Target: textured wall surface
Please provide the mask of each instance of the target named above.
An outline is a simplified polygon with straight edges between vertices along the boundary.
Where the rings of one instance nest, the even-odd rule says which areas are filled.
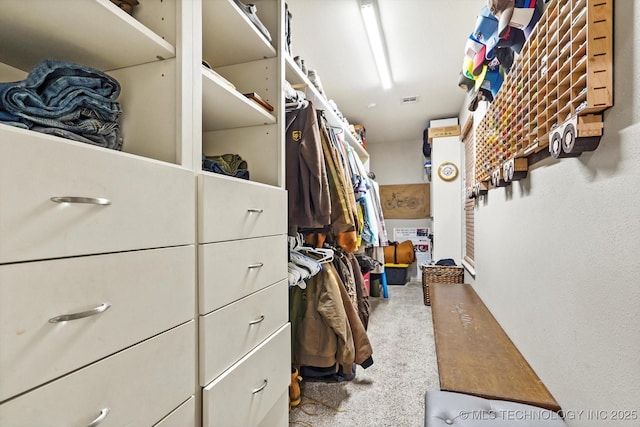
[[[479,200],[476,212],[475,254],[476,278],[467,277],[511,338],[568,414],[568,423],[572,426],[640,425],[640,236],[640,86],[636,77],[640,69],[640,3],[623,0],[615,3],[615,105],[605,113],[605,133],[597,150],[573,159],[547,160],[535,166],[526,179],[506,188],[491,190],[486,199]],[[613,418],[627,411],[636,410],[636,419],[616,422]]]

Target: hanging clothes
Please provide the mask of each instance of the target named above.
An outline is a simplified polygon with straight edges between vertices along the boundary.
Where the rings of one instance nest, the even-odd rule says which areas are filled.
[[[352,305],[350,296],[348,294],[345,286],[340,286],[340,292],[343,303],[348,319],[354,343],[354,363],[361,366],[366,369],[373,364],[373,351],[365,328],[360,318],[356,307]]]
[[[342,299],[340,287],[344,286],[331,263],[327,263],[321,272],[306,281],[307,285],[305,290],[298,287],[290,287],[290,319],[292,327],[292,363],[293,367],[310,366],[326,368],[341,365],[345,373],[352,374],[352,365],[355,360],[355,350],[352,332]]]
[[[354,363],[366,368],[373,364],[373,351],[366,330],[337,270],[332,263],[326,263],[319,274],[307,280],[307,286],[304,290],[297,287],[290,288],[290,318],[292,326],[292,363],[294,367],[307,366],[321,368],[335,367],[335,373],[340,368],[346,374],[352,374]]]
[[[301,228],[322,228],[328,226],[331,221],[331,203],[328,180],[316,112],[310,101],[305,108],[292,110],[287,113],[286,144],[286,187],[288,194],[288,212],[289,234],[294,234]]]
[[[373,204],[375,211],[378,223],[378,243],[374,246],[379,246],[383,247],[388,245],[388,238],[384,221],[384,216],[382,210],[380,201],[380,197],[379,184],[375,180],[371,179],[368,181],[371,185],[373,200]]]
[[[360,264],[355,254],[345,254],[350,261],[352,266],[352,270],[354,274],[355,285],[357,294],[357,311],[365,331],[368,329],[368,323],[370,315],[370,307],[369,296],[366,288],[365,281],[360,266]]]
[[[353,252],[356,248],[356,222],[355,197],[351,185],[347,183],[338,152],[332,141],[331,133],[324,117],[319,112],[318,119],[320,126],[320,134],[328,178],[330,191],[331,205],[331,231],[336,242],[347,252]]]
[[[356,285],[353,271],[351,263],[344,252],[340,249],[336,249],[333,254],[335,254],[333,263],[347,292],[352,306],[356,309],[358,308]]]

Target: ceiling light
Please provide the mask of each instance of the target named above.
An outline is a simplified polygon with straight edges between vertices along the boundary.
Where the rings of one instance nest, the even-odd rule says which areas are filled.
[[[366,31],[368,36],[369,42],[380,78],[383,89],[388,89],[392,86],[391,78],[386,51],[383,38],[376,5],[374,0],[360,0],[361,13]]]

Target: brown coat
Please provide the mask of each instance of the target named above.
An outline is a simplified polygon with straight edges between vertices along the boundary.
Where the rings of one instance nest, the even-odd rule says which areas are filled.
[[[311,101],[307,107],[287,113],[286,144],[286,188],[288,192],[288,200],[289,224],[290,230],[297,231],[298,228],[322,228],[329,225],[331,220],[331,204],[328,180],[316,113]]]
[[[334,267],[329,263],[325,263],[321,272],[306,281],[307,285],[304,290],[296,286],[291,288],[290,309],[290,318],[292,325],[292,366],[332,367],[339,363],[346,374],[351,374],[355,356],[354,342],[351,328],[340,291],[344,287]]]

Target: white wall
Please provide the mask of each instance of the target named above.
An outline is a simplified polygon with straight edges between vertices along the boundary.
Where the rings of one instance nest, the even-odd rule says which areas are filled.
[[[376,180],[380,185],[413,184],[428,182],[423,165],[426,160],[422,153],[422,139],[390,144],[368,144],[367,149],[370,155],[370,171],[376,174]],[[428,228],[432,229],[431,219],[404,220],[386,219],[385,224],[389,239],[393,240],[393,229],[405,227]],[[413,279],[420,277],[415,262],[408,271],[409,276]]]
[[[639,410],[640,394],[640,196],[640,85],[637,78],[640,68],[640,2],[623,0],[615,3],[615,106],[606,112],[604,134],[598,149],[574,159],[546,160],[531,171],[528,178],[507,188],[491,189],[486,199],[478,201],[475,223],[475,257],[476,279],[466,275],[488,307],[564,409],[571,411],[605,410],[610,418],[606,420],[589,419],[587,413],[568,420],[570,426],[640,425],[640,421],[613,422],[609,411]]]
[[[446,258],[453,258],[458,266],[462,264],[462,232],[461,228],[463,203],[462,188],[462,181],[464,164],[461,160],[463,152],[463,147],[459,136],[454,137],[434,138],[432,144],[432,183],[431,187],[434,242],[433,243],[433,260],[437,261]],[[438,177],[438,169],[441,164],[447,162],[454,163],[458,169],[458,175],[453,181],[445,181]]]

